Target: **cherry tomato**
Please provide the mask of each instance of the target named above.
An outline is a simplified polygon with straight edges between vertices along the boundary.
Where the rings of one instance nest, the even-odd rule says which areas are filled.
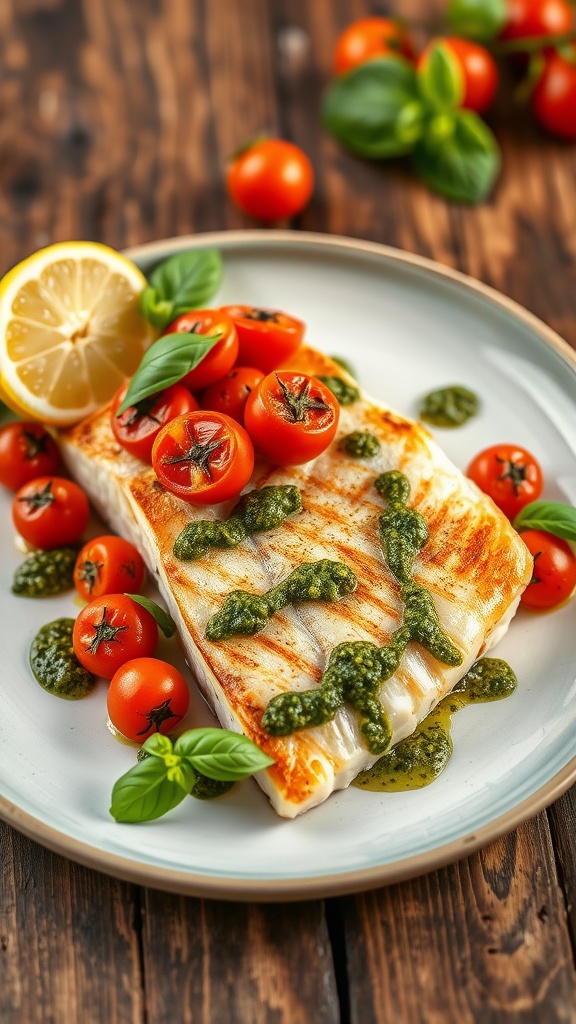
[[[190,503],[201,505],[223,502],[238,495],[250,479],[254,464],[254,452],[250,438],[241,426],[225,414],[209,411],[197,411],[178,417],[164,427],[155,441],[152,456],[154,469],[161,484],[170,492]]]
[[[569,32],[572,26],[572,10],[567,0],[507,0],[506,22],[501,35],[502,39],[515,39],[549,35],[562,35]]]
[[[118,418],[117,413],[126,395],[128,384],[124,384],[118,391],[113,401],[110,420],[113,433],[120,444],[131,454],[144,461],[151,462],[152,447],[156,437],[163,426],[178,415],[198,409],[198,403],[188,389],[181,384],[176,384],[131,406]]]
[[[225,311],[219,310],[202,309],[192,310],[177,317],[163,332],[167,335],[173,333],[186,333],[207,336],[221,334],[220,339],[193,370],[183,377],[180,383],[191,390],[201,390],[220,378],[232,368],[238,357],[238,340],[235,326]]]
[[[30,544],[40,549],[49,550],[60,547],[73,545],[79,541],[87,525],[89,516],[89,507],[88,500],[83,490],[72,481],[55,476],[42,476],[31,481],[18,490],[13,500],[12,515],[14,525],[23,538]]]
[[[138,593],[145,579],[145,566],[142,557],[134,545],[120,537],[112,535],[104,535],[88,541],[79,552],[74,569],[74,584],[79,594],[88,601],[100,596],[125,592]]]
[[[111,594],[93,599],[80,613],[75,622],[72,636],[74,653],[82,665],[93,674],[109,680],[124,663],[136,657],[149,657],[153,655],[158,639],[158,629],[155,619],[148,611],[124,594]]]
[[[549,55],[546,59],[543,71],[532,93],[531,102],[533,113],[541,125],[551,133],[570,140],[576,140],[576,47],[571,47],[572,56],[570,60],[556,52]]]
[[[224,311],[230,316],[236,326],[239,342],[238,361],[243,365],[258,367],[266,374],[279,367],[291,357],[301,344],[304,336],[305,324],[297,318],[275,310],[263,309],[246,305],[224,306]]]
[[[257,449],[273,463],[284,466],[301,464],[315,458],[325,450],[334,438],[339,420],[339,405],[331,391],[316,378],[292,371],[284,371],[271,374],[265,378],[259,387],[250,393],[245,410],[245,425]]]
[[[567,542],[544,531],[526,530],[521,533],[522,539],[534,557],[533,577],[521,597],[521,604],[532,609],[540,609],[556,607],[570,597],[576,585],[576,557]]]
[[[295,216],[306,206],[312,195],[314,184],[314,173],[309,159],[298,146],[280,139],[266,139],[253,142],[232,159],[227,171],[226,183],[230,197],[240,209],[254,218],[264,221],[274,220]]]
[[[485,449],[474,458],[467,470],[467,475],[487,494],[510,520],[527,504],[540,496],[543,485],[542,473],[539,464],[533,455],[521,447],[509,444],[498,444]]]
[[[125,663],[115,672],[110,683],[107,699],[108,717],[114,728],[126,738],[141,744],[155,732],[167,734],[174,730],[187,712],[190,700],[188,687],[181,673],[171,664],[154,658],[139,657]]]
[[[236,366],[225,376],[208,387],[201,395],[202,408],[224,413],[243,425],[245,404],[251,391],[260,384],[265,375],[263,372],[253,367]]]
[[[383,17],[368,17],[356,21],[349,25],[338,38],[334,55],[334,70],[337,75],[341,75],[372,58],[388,54],[400,53],[410,59],[413,55],[413,50],[405,29],[399,22]]]
[[[463,93],[462,106],[480,113],[484,112],[492,103],[498,87],[498,69],[492,56],[483,46],[465,39],[453,37],[445,37],[431,40],[420,56],[417,67],[421,68],[427,60],[434,45],[440,42],[444,44],[457,62],[462,73],[463,79]]]
[[[14,492],[34,478],[52,474],[58,471],[60,464],[60,455],[55,441],[42,425],[36,422],[20,421],[7,424],[0,431],[0,483]]]

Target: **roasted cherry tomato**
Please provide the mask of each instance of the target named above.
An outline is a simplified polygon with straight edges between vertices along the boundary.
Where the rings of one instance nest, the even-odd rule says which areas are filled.
[[[137,657],[149,657],[153,655],[158,639],[158,629],[155,619],[148,611],[124,594],[113,594],[94,599],[80,613],[75,622],[72,636],[74,653],[82,665],[93,674],[109,680],[125,662]]]
[[[253,367],[236,366],[225,376],[208,387],[201,395],[201,405],[205,409],[223,413],[242,424],[244,417],[245,404],[251,391],[258,386],[265,376],[264,372]]]
[[[236,326],[239,342],[238,362],[243,365],[257,367],[267,374],[280,366],[292,356],[301,344],[304,336],[305,324],[297,318],[278,311],[242,305],[224,307],[224,311],[230,316]]]
[[[110,683],[107,699],[108,717],[113,727],[124,737],[136,743],[142,743],[155,732],[167,734],[174,730],[187,712],[190,700],[188,687],[181,673],[171,664],[154,658],[139,657],[125,663],[115,672]]]
[[[544,531],[526,530],[521,533],[522,539],[534,557],[534,565],[532,579],[521,596],[521,603],[526,607],[533,609],[542,609],[556,607],[570,597],[576,585],[576,557],[567,542]]]
[[[501,35],[502,39],[514,39],[535,37],[549,35],[562,35],[569,32],[572,26],[572,12],[570,4],[565,0],[507,0],[506,9],[506,22]]]
[[[31,545],[44,550],[73,545],[79,541],[87,525],[89,516],[89,503],[84,491],[72,481],[55,476],[45,476],[34,479],[18,490],[13,500],[12,513],[14,525],[23,538]]]
[[[254,450],[250,439],[244,428],[225,414],[209,411],[197,411],[180,416],[164,427],[155,441],[152,455],[153,465],[159,481],[168,491],[193,504],[203,505],[223,502],[238,495],[250,479],[254,464]]]
[[[541,125],[551,133],[572,141],[576,140],[576,47],[572,46],[569,51],[572,55],[570,59],[566,59],[565,55],[555,52],[547,56],[542,73],[532,93],[531,102],[533,113]]]
[[[120,537],[113,535],[104,535],[88,541],[79,552],[74,569],[74,584],[79,594],[88,601],[100,596],[125,592],[138,593],[145,579],[145,566],[142,557],[134,545]]]
[[[349,25],[338,38],[334,55],[334,72],[339,75],[344,73],[374,57],[399,53],[408,58],[413,57],[413,50],[405,28],[399,22],[383,17],[368,17],[356,21]]]
[[[228,372],[237,360],[238,352],[238,340],[235,326],[224,310],[199,309],[190,311],[179,316],[165,329],[164,334],[185,333],[208,336],[221,335],[219,340],[196,367],[181,379],[181,384],[193,391],[205,388]]]
[[[240,209],[254,218],[264,221],[275,220],[294,216],[304,208],[312,195],[314,184],[314,175],[311,163],[303,151],[292,143],[278,139],[265,139],[256,141],[244,148],[229,164],[226,181],[229,195]]]
[[[256,448],[273,463],[284,466],[301,464],[315,458],[325,450],[334,438],[339,420],[339,405],[333,393],[316,378],[292,371],[274,372],[266,377],[258,388],[251,392],[245,408],[245,425]]]
[[[19,421],[7,424],[0,431],[0,483],[10,489],[15,491],[30,481],[40,476],[50,475],[58,471],[60,464],[60,455],[55,441],[42,425],[36,422]]]
[[[175,384],[163,391],[142,400],[135,405],[130,407],[118,417],[117,412],[123,402],[128,388],[127,384],[121,387],[113,400],[111,414],[111,428],[118,442],[131,454],[144,461],[151,462],[152,447],[156,437],[164,425],[177,416],[199,408],[198,403],[189,390],[181,384]]]
[[[478,454],[468,467],[467,474],[481,490],[488,494],[505,515],[511,519],[527,504],[540,496],[543,485],[543,478],[539,464],[533,455],[521,447],[509,444],[502,444],[489,447]]]
[[[453,37],[444,37],[431,40],[418,59],[418,68],[422,67],[429,57],[431,49],[438,43],[442,43],[453,57],[459,66],[462,76],[463,95],[462,106],[480,113],[484,112],[492,103],[498,87],[498,69],[492,56],[483,46],[465,39]]]

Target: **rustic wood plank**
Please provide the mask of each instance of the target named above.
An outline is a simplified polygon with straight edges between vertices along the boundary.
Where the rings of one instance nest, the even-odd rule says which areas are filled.
[[[554,804],[547,810],[561,883],[564,891],[572,946],[576,951],[576,851],[574,840],[576,833],[576,785],[569,790]]]
[[[80,867],[43,849],[0,822],[0,1020],[5,1024],[61,1024],[68,1021],[81,1021],[87,1024],[139,1024],[144,1020],[138,930],[138,894],[134,887]]]

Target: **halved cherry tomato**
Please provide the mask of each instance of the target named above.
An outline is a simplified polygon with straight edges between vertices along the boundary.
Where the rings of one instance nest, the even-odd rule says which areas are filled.
[[[155,732],[167,734],[174,730],[188,710],[190,698],[187,685],[181,673],[171,664],[154,658],[139,657],[125,663],[115,672],[110,683],[107,698],[108,717],[113,727],[124,737],[136,743],[142,743]]]
[[[74,569],[74,585],[79,594],[88,601],[100,596],[125,592],[138,593],[142,586],[145,576],[145,566],[142,557],[136,548],[129,541],[114,535],[104,535],[88,541],[79,552]]]
[[[31,421],[19,421],[7,424],[0,431],[0,483],[12,490],[16,491],[30,481],[38,477],[52,474],[58,471],[60,464],[60,457],[57,445],[52,437],[41,424]]]
[[[565,0],[507,0],[506,8],[506,22],[500,38],[507,40],[535,37],[549,35],[562,35],[569,32],[572,26],[572,12],[570,4]]]
[[[152,458],[154,469],[161,484],[170,492],[190,503],[201,505],[223,502],[238,495],[250,479],[254,464],[254,450],[250,439],[244,428],[225,414],[209,411],[197,411],[178,417],[162,429],[154,444]]]
[[[239,343],[238,362],[243,365],[257,367],[267,374],[280,366],[292,356],[301,344],[304,336],[305,324],[297,318],[278,311],[243,305],[224,306],[223,309],[232,319],[236,327]]]
[[[243,425],[245,404],[251,391],[260,384],[265,375],[262,371],[253,367],[236,366],[225,376],[215,382],[202,392],[201,399],[201,404],[204,409],[224,413]]]
[[[512,444],[498,444],[485,449],[476,456],[468,467],[467,474],[495,503],[509,519],[513,519],[524,506],[540,496],[544,484],[540,465],[532,454],[525,449]]]
[[[221,310],[200,309],[190,311],[181,315],[165,328],[164,334],[185,333],[208,336],[220,334],[220,339],[208,352],[197,366],[181,379],[180,383],[193,391],[203,389],[227,373],[238,359],[238,340],[235,327],[227,313]]]
[[[576,140],[576,47],[573,46],[565,51],[572,56],[566,60],[566,54],[554,52],[547,57],[543,70],[532,93],[531,102],[533,113],[541,125],[550,132],[558,136],[572,141]]]
[[[315,458],[325,450],[334,438],[339,420],[339,405],[333,393],[316,378],[292,371],[280,371],[268,375],[257,389],[251,392],[245,408],[245,425],[258,451],[275,464],[284,466],[301,464]]]
[[[533,609],[553,608],[567,600],[576,586],[576,557],[567,542],[544,531],[526,530],[521,533],[522,539],[534,557],[533,577],[521,597],[521,603],[526,607]]]
[[[135,457],[147,462],[151,462],[152,447],[155,439],[164,425],[177,416],[199,408],[198,403],[189,390],[181,384],[177,383],[158,393],[142,400],[135,406],[130,407],[118,417],[117,412],[121,405],[128,389],[128,384],[121,386],[113,401],[110,420],[113,433],[120,444]]]
[[[96,598],[81,611],[75,622],[72,636],[74,653],[82,665],[93,674],[108,679],[126,662],[138,656],[148,657],[153,655],[158,639],[158,629],[155,619],[148,611],[124,594],[113,594]]]
[[[338,38],[334,55],[334,71],[338,76],[374,57],[399,53],[410,59],[413,55],[413,50],[405,28],[398,21],[378,16],[360,19],[350,24]]]
[[[13,500],[12,515],[14,525],[23,538],[30,544],[41,549],[48,550],[77,543],[83,534],[88,522],[89,514],[89,503],[84,491],[72,481],[55,476],[45,476],[34,479],[18,490]]]
[[[244,212],[257,219],[264,221],[275,220],[294,216],[304,208],[312,195],[314,184],[314,172],[309,159],[299,146],[281,139],[264,139],[254,141],[245,147],[232,159],[228,168],[226,180],[228,193],[237,206]]]
[[[462,106],[482,114],[492,103],[498,87],[498,69],[492,56],[483,46],[465,39],[454,37],[440,37],[430,41],[418,59],[418,68],[422,67],[428,59],[431,49],[438,43],[442,43],[452,55],[457,63],[462,74],[463,95]]]

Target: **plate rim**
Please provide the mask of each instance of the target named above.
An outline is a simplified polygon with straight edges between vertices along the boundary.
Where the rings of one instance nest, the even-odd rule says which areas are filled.
[[[284,902],[350,894],[400,882],[437,869],[469,856],[517,827],[543,810],[561,796],[576,779],[576,755],[546,783],[508,811],[470,833],[430,850],[388,863],[358,870],[294,879],[248,879],[236,876],[214,877],[149,863],[97,848],[45,823],[0,794],[0,818],[23,834],[54,852],[88,867],[128,882],[194,897],[241,901]],[[200,233],[158,240],[127,248],[123,252],[129,259],[162,258],[167,247],[172,251],[209,246],[223,248],[296,247],[386,258],[389,262],[422,270],[427,274],[453,283],[506,312],[538,335],[576,374],[576,352],[557,332],[520,304],[497,290],[453,268],[426,257],[377,242],[327,233],[284,230],[243,229]]]

